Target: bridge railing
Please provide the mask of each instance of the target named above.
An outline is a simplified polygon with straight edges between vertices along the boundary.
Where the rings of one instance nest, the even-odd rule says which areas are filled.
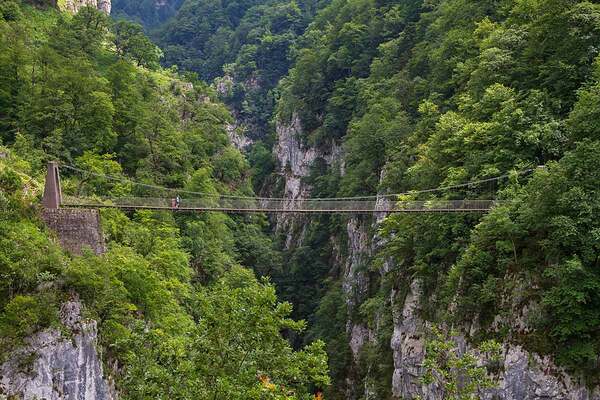
[[[62,206],[71,207],[103,207],[129,209],[142,209],[195,210],[242,212],[280,212],[303,213],[362,213],[385,212],[395,213],[404,212],[486,212],[499,202],[493,200],[450,200],[404,201],[379,203],[375,200],[343,200],[309,199],[300,200],[284,199],[250,198],[182,198],[178,205],[173,198],[128,197],[109,199],[63,196]]]

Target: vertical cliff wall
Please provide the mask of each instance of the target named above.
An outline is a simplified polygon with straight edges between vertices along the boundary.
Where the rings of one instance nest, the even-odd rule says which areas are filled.
[[[311,192],[311,186],[305,182],[310,173],[310,169],[317,160],[321,160],[329,167],[343,169],[343,164],[340,164],[343,160],[341,147],[334,142],[330,142],[325,146],[318,148],[306,146],[302,141],[303,129],[299,118],[295,113],[288,122],[278,122],[276,126],[277,140],[274,150],[274,154],[278,164],[277,174],[283,181],[283,192],[282,196],[290,201],[308,198]],[[307,218],[295,215],[279,214],[276,217],[276,232],[286,234],[285,248],[289,249],[300,242],[304,236],[307,226],[304,222]]]
[[[359,307],[369,300],[375,286],[380,285],[385,275],[396,267],[391,259],[386,260],[378,270],[380,275],[369,271],[369,267],[385,244],[377,235],[377,229],[385,216],[375,212],[371,217],[352,216],[345,219],[343,232],[330,238],[332,251],[330,268],[340,281],[344,293],[347,316],[345,328],[352,359],[345,381],[345,396],[346,400],[377,399],[374,382],[380,382],[382,378],[368,365],[364,366],[363,351],[367,345],[385,347],[393,359],[391,378],[386,383],[392,396],[397,399],[423,398],[429,400],[443,399],[443,395],[438,388],[421,384],[421,380],[426,338],[429,323],[421,318],[422,299],[419,281],[406,282],[409,291],[399,290],[394,287],[381,289],[386,294],[384,311],[392,315],[377,315],[375,324],[368,324],[359,315]],[[502,364],[497,377],[498,387],[483,394],[485,399],[519,400],[544,399],[594,400],[600,398],[600,388],[588,388],[582,379],[572,376],[557,366],[550,357],[529,352],[519,345],[508,340],[503,345]],[[317,148],[305,145],[302,141],[303,130],[299,119],[294,115],[290,121],[277,123],[278,142],[273,150],[279,165],[277,173],[283,181],[283,196],[289,199],[300,199],[310,197],[312,188],[306,181],[314,164],[321,158],[331,168],[338,168],[342,176],[344,172],[343,150],[339,144],[328,143]],[[306,229],[311,222],[310,217],[284,214],[277,217],[276,230],[285,235],[285,249],[290,249],[304,245]],[[474,320],[472,326],[462,326],[463,335],[458,338],[463,352],[470,348],[466,337],[477,332],[477,324]],[[380,344],[382,324],[377,323],[391,317],[393,329],[389,342]],[[510,325],[519,325],[518,329],[526,329],[523,314],[526,310],[515,308],[515,318]]]
[[[339,271],[339,277],[345,298],[348,317],[345,327],[354,364],[349,367],[349,374],[346,384],[346,395],[348,399],[357,399],[364,390],[359,382],[355,381],[361,351],[364,345],[374,340],[375,333],[363,323],[355,321],[352,316],[357,314],[358,306],[368,298],[369,278],[365,267],[369,262],[373,251],[372,230],[378,219],[361,216],[353,216],[345,219],[343,232],[339,235],[331,238],[333,253],[331,257],[331,269]],[[307,182],[312,167],[319,160],[325,163],[329,169],[334,168],[344,175],[344,160],[342,147],[333,140],[319,147],[307,146],[302,140],[304,132],[299,118],[295,113],[287,123],[279,121],[277,125],[277,143],[274,149],[274,154],[278,162],[278,176],[284,181],[283,197],[290,200],[304,199],[311,196],[312,187]],[[276,215],[276,231],[285,235],[285,249],[289,250],[303,245],[307,229],[312,219],[308,216],[288,214]]]
[[[590,400],[600,399],[600,388],[588,388],[582,378],[572,377],[563,369],[557,366],[550,357],[529,352],[519,345],[507,341],[503,343],[500,373],[496,376],[497,388],[488,390],[481,396],[485,399],[524,400],[543,399]],[[392,290],[391,299],[398,311],[393,314],[394,330],[390,345],[393,354],[394,368],[392,383],[392,394],[398,398],[413,398],[420,397],[426,400],[442,399],[443,395],[437,387],[423,385],[419,378],[423,374],[422,365],[425,352],[425,333],[427,324],[419,315],[422,299],[418,281],[413,281],[408,292],[403,296]],[[465,336],[461,335],[456,339],[462,352],[470,348]],[[523,324],[524,317],[522,313],[513,315],[513,324],[526,328]],[[477,327],[474,323],[472,327],[463,327],[462,331],[473,334]]]
[[[8,397],[29,400],[39,399],[54,400],[109,400],[116,399],[114,388],[104,376],[103,369],[97,350],[97,329],[95,321],[83,319],[81,315],[82,306],[76,297],[62,306],[61,319],[67,333],[54,329],[49,329],[38,333],[27,339],[27,345],[11,354],[10,359],[0,366],[0,394]]]
[[[112,381],[104,375],[98,344],[98,334],[96,321],[82,318],[82,306],[76,294],[72,294],[71,299],[63,304],[60,311],[61,328],[46,329],[27,338],[23,347],[13,350],[5,363],[0,365],[0,395],[27,400],[111,400],[117,397]],[[62,247],[73,254],[80,254],[86,247],[98,255],[106,252],[99,221],[98,210],[70,209],[43,209],[42,218],[57,237]]]

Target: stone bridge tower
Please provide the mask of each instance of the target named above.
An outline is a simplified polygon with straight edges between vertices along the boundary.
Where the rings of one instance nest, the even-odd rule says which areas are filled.
[[[74,254],[81,254],[84,248],[88,248],[93,252],[97,254],[101,254],[105,252],[105,244],[101,229],[98,209],[69,208],[61,208],[62,200],[59,167],[57,162],[48,162],[44,193],[42,199],[43,210],[42,211],[42,217],[49,229],[55,233],[62,247],[66,250]]]
[[[58,209],[62,202],[62,195],[60,183],[60,177],[59,172],[58,163],[54,161],[50,161],[47,166],[47,171],[44,192],[42,200],[42,205],[47,209]]]

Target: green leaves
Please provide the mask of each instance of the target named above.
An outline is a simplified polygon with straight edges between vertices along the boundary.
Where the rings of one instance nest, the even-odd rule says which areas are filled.
[[[506,306],[496,293],[511,289],[513,281],[526,280],[537,285],[522,294],[521,302],[542,302],[543,312],[534,328],[545,331],[546,343],[554,349],[559,361],[570,367],[586,369],[591,366],[592,354],[600,350],[597,338],[600,316],[598,312],[600,276],[597,270],[597,255],[599,250],[596,239],[597,218],[600,208],[596,187],[600,182],[597,171],[598,158],[595,154],[600,143],[585,140],[556,164],[550,164],[547,169],[537,171],[533,178],[517,195],[513,204],[493,210],[474,231],[471,243],[457,265],[462,269],[462,283],[454,289],[464,294],[458,302],[459,309],[491,316]]]
[[[286,318],[291,310],[289,305],[277,304],[273,286],[258,283],[249,271],[238,268],[234,268],[206,289],[200,291],[197,300],[197,314],[200,318],[197,334],[197,352],[195,363],[204,368],[209,378],[205,390],[212,392],[219,398],[238,398],[242,393],[240,388],[253,386],[260,374],[267,374],[273,382],[280,384],[287,382],[292,384],[291,388],[306,390],[306,385],[314,379],[324,379],[313,369],[315,361],[320,372],[327,366],[322,364],[323,356],[322,345],[315,345],[296,355],[291,350],[288,343],[278,335],[281,329],[301,330],[305,325],[301,322],[295,322]],[[215,386],[211,386],[211,380]]]
[[[47,158],[57,159],[90,173],[63,171],[64,194],[117,197],[132,195],[157,196],[156,184],[210,194],[252,194],[249,166],[243,155],[229,144],[224,126],[232,117],[223,104],[215,102],[215,94],[204,82],[187,83],[175,72],[157,68],[158,50],[143,34],[139,26],[124,22],[117,23],[112,36],[106,15],[87,7],[71,18],[26,7],[28,19],[41,23],[23,24],[5,16],[5,6],[0,17],[0,81],[0,124],[2,140],[27,161],[11,157],[11,167],[0,164],[0,358],[22,345],[25,338],[51,326],[58,326],[58,309],[67,296],[77,292],[84,306],[84,316],[98,322],[101,354],[119,366],[114,374],[123,399],[161,398],[168,399],[308,399],[315,388],[329,385],[324,343],[317,341],[295,352],[281,332],[302,332],[306,322],[291,320],[292,305],[278,302],[274,287],[266,280],[258,281],[251,271],[238,265],[239,260],[261,272],[277,270],[281,259],[266,234],[268,221],[263,217],[233,218],[220,213],[187,214],[166,212],[102,210],[102,222],[109,249],[102,257],[88,253],[78,256],[64,254],[39,225],[33,201],[39,193],[39,183],[21,172],[40,174]],[[286,41],[301,17],[299,8],[292,4],[267,17],[283,37],[273,37],[274,32],[256,32],[256,48],[248,48],[250,64],[258,57],[284,57]],[[133,187],[125,177],[149,183],[143,187]],[[242,4],[230,4],[232,13],[244,13]],[[253,67],[269,69],[273,67],[260,60]],[[216,39],[227,39],[232,32],[222,31]],[[281,72],[269,70],[264,73],[272,79]],[[267,376],[274,391],[259,378]],[[15,171],[25,165],[27,171]]]
[[[341,185],[341,193],[346,196],[353,195],[370,194],[376,192],[379,186],[380,172],[390,158],[399,159],[406,155],[397,146],[405,139],[411,127],[407,116],[401,108],[401,104],[391,97],[376,98],[370,102],[368,110],[360,119],[354,121],[349,128],[345,142],[347,175],[342,178]]]
[[[114,25],[113,29],[115,36],[114,42],[118,53],[123,57],[129,58],[136,62],[137,66],[143,66],[154,69],[159,67],[158,63],[163,54],[161,49],[152,43],[148,37],[144,33],[141,25],[123,20],[119,20]]]
[[[358,1],[333,1],[317,17],[294,49],[295,64],[280,86],[283,95],[277,106],[280,124],[299,116],[307,144],[325,151],[342,142],[344,150],[343,176],[338,177],[339,165],[319,166],[310,181],[316,194],[325,181],[332,193],[350,196],[449,186],[546,165],[531,178],[527,175],[435,193],[416,194],[410,198],[426,199],[497,198],[509,201],[485,216],[398,215],[387,218],[382,233],[387,238],[382,255],[395,258],[397,282],[419,280],[422,284],[424,304],[422,316],[436,320],[477,318],[484,326],[499,315],[517,313],[530,304],[543,304],[535,326],[562,362],[574,366],[599,350],[597,338],[598,321],[595,313],[598,258],[598,201],[597,152],[599,91],[597,65],[598,5],[583,1],[470,2],[463,0],[420,3],[405,2],[404,7]],[[320,244],[317,251],[295,250],[309,259],[315,253],[332,254],[327,245]],[[285,289],[297,298],[299,289],[288,285]],[[573,260],[578,260],[581,270],[571,269]],[[512,331],[510,338],[519,341],[520,333]],[[328,320],[317,323],[330,329]],[[330,307],[328,296],[321,305]],[[342,232],[332,229],[332,237]]]
[[[42,329],[47,328],[58,323],[58,309],[51,293],[43,293],[31,296],[27,295],[18,295],[12,298],[5,307],[0,317],[0,360],[4,361],[7,355],[17,347],[24,344],[24,339]]]
[[[569,366],[576,366],[591,367],[595,361],[598,348],[596,337],[600,323],[600,313],[598,309],[599,300],[596,294],[600,288],[600,277],[581,263],[580,259],[572,258],[560,265],[552,266],[545,272],[545,276],[551,279],[552,285],[543,295],[543,303],[548,309],[552,316],[554,323],[550,328],[551,335],[564,344],[558,350],[558,359]]]
[[[498,384],[489,374],[488,367],[500,360],[501,352],[501,345],[494,341],[486,341],[482,343],[473,351],[467,350],[463,352],[459,348],[455,332],[445,333],[435,326],[432,330],[432,337],[426,341],[425,359],[423,365],[425,372],[422,378],[424,384],[436,384],[442,391],[445,399],[454,400],[472,400],[479,399],[486,389],[495,388]],[[483,359],[484,365],[480,363],[479,356]]]
[[[114,177],[117,179],[125,179],[121,166],[118,162],[114,161],[115,156],[111,154],[107,154],[99,155],[91,151],[87,151],[75,160],[77,167],[85,171],[82,176],[78,178],[76,195],[81,196],[85,196],[100,195],[106,197],[122,197],[131,192],[131,186],[129,183],[116,180],[107,180],[100,175],[106,175]]]

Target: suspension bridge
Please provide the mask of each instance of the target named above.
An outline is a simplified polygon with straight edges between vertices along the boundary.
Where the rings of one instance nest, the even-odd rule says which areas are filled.
[[[230,213],[326,213],[343,214],[402,213],[430,213],[487,212],[501,202],[494,200],[398,200],[399,195],[372,196],[339,198],[319,198],[297,199],[234,196],[209,194],[170,189],[139,183],[129,180],[86,171],[70,166],[62,166],[69,169],[156,189],[171,191],[172,197],[127,197],[111,198],[83,197],[63,195],[61,189],[59,165],[57,162],[49,162],[48,167],[42,204],[47,209],[68,208],[115,208],[127,210],[136,210],[140,209],[197,212],[216,211]],[[507,175],[480,181],[474,183],[489,182],[506,177]],[[179,193],[193,194],[198,197],[180,198]],[[451,187],[464,187],[475,184],[471,182]],[[447,188],[437,188],[419,192],[432,192]]]

